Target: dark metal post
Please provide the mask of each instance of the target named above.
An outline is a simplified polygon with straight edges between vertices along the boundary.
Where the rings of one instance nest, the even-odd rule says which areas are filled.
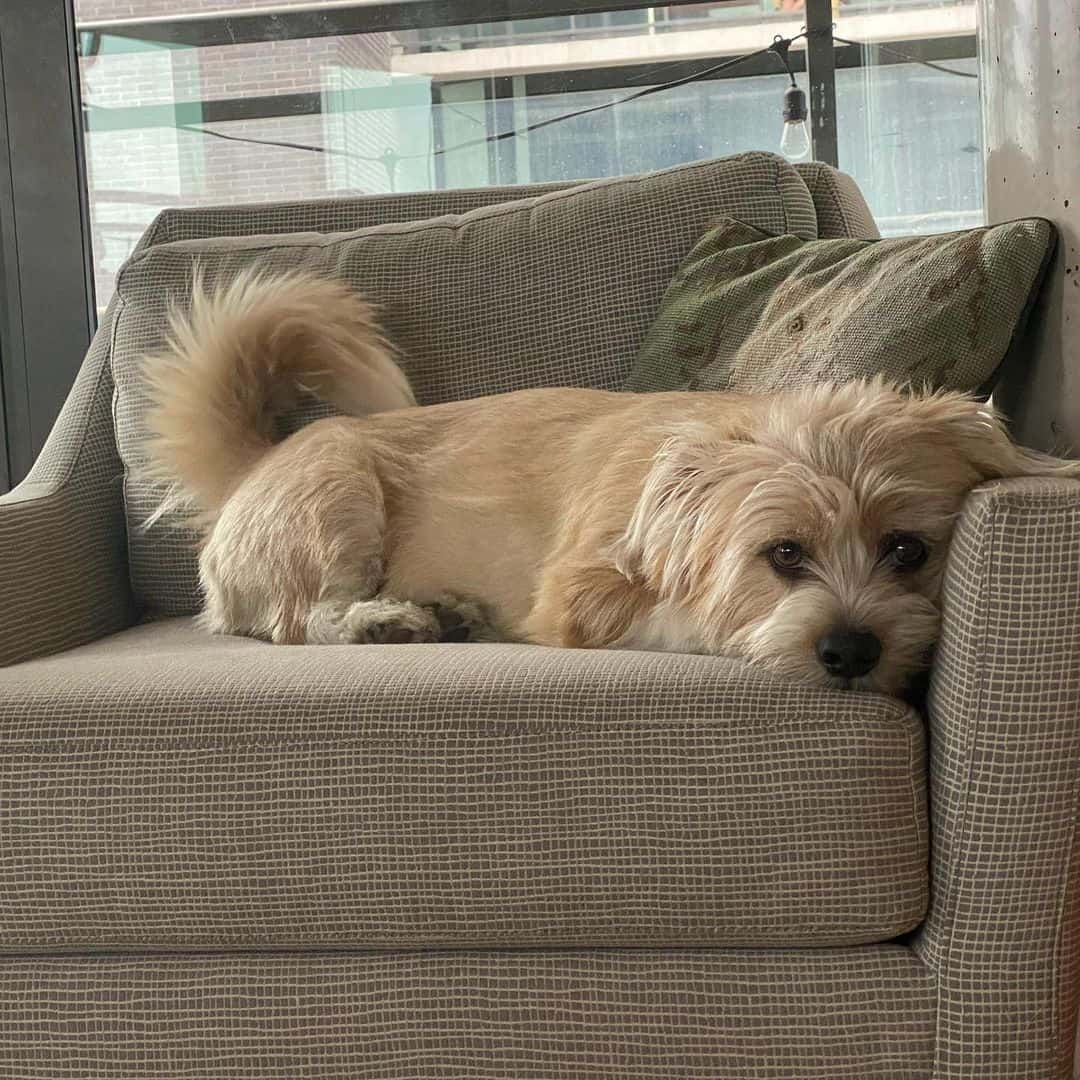
[[[74,24],[71,0],[4,0],[0,5],[0,286],[3,290],[0,350],[11,482],[17,482],[28,470],[48,434],[82,360],[96,322]]]
[[[0,496],[11,487],[10,477],[9,456],[6,429],[3,387],[3,344],[5,335],[4,328],[6,320],[0,315]],[[3,290],[3,283],[0,279],[0,294]]]
[[[832,0],[806,0],[807,60],[809,87],[812,156],[816,160],[838,167],[837,118],[834,45],[832,26]]]
[[[493,95],[491,115],[496,119],[489,133],[492,134],[515,127],[513,78],[509,76],[498,76],[493,81]],[[493,174],[493,182],[500,185],[509,185],[518,183],[517,168],[517,148],[514,139],[505,139],[498,143],[490,144],[496,149],[496,170]],[[503,118],[502,111],[498,107],[503,101],[510,104],[509,116]]]
[[[432,146],[435,182],[434,186],[438,190],[446,189],[447,185],[445,156],[440,152],[446,145],[443,117],[443,109],[442,88],[438,82],[433,80],[430,85],[430,89],[432,109]]]

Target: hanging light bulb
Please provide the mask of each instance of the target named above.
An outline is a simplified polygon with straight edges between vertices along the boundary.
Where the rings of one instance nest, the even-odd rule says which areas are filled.
[[[789,60],[789,50],[793,40],[777,35],[769,48],[779,59],[790,81],[790,85],[785,91],[783,102],[783,128],[779,147],[781,154],[790,160],[796,161],[804,158],[809,154],[811,147],[810,137],[806,122],[808,114],[806,96],[797,84]]]
[[[796,161],[804,159],[810,152],[810,140],[807,124],[807,106],[805,94],[792,80],[792,85],[785,91],[783,103],[783,129],[780,141],[780,153],[789,160]]]

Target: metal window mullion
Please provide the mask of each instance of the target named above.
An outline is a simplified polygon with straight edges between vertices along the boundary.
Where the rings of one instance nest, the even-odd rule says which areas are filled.
[[[510,103],[512,108],[514,93],[514,81],[512,76],[498,76],[491,80],[492,86],[492,108],[491,113],[495,124],[488,134],[493,135],[515,127],[512,114],[509,122],[503,121],[501,115],[500,104]],[[494,183],[504,186],[518,183],[518,175],[515,139],[503,139],[491,144],[496,149],[496,170]]]
[[[433,158],[434,162],[435,186],[436,190],[443,190],[447,188],[446,159],[443,151],[446,147],[442,106],[442,87],[438,82],[432,81],[430,85]]]
[[[809,86],[811,146],[813,159],[838,167],[837,113],[834,45],[832,25],[832,0],[806,0],[807,68]]]
[[[6,321],[2,296],[0,296],[0,495],[11,488],[11,472],[9,464],[9,452],[5,416],[5,400],[3,383],[4,369],[4,343],[7,336],[5,331]],[[3,284],[2,272],[0,272],[0,292],[2,292]]]
[[[9,147],[7,115],[8,110],[2,44],[0,39],[0,287],[0,407],[3,411],[0,421],[4,435],[0,450],[1,490],[7,491],[16,476],[14,464],[17,445],[30,445],[29,411],[24,407],[16,410],[15,402],[26,402],[26,372],[23,345],[13,193],[12,162]]]

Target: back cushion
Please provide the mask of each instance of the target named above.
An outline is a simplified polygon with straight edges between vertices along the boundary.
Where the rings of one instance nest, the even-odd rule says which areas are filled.
[[[795,165],[796,170],[807,186],[814,203],[817,219],[817,234],[819,238],[878,239],[880,235],[876,222],[856,181],[848,175],[822,162],[800,162]]]
[[[155,244],[138,251],[118,277],[112,356],[117,443],[124,465],[130,565],[135,595],[155,614],[189,614],[199,609],[194,537],[181,521],[162,520],[148,530],[141,528],[161,494],[131,474],[139,459],[145,398],[141,388],[141,362],[162,345],[170,305],[187,306],[196,265],[211,290],[254,262],[272,272],[303,268],[344,278],[380,307],[386,332],[402,353],[402,364],[422,405],[546,385],[616,389],[621,385],[677,267],[712,221],[733,216],[761,229],[813,239],[817,224],[809,191],[792,167],[774,155],[753,153],[632,177],[618,178],[430,220],[382,225],[348,233],[231,237]],[[286,423],[291,429],[328,410],[314,404]]]
[[[479,208],[581,186],[583,181],[462,189],[450,189],[287,202],[247,204],[232,206],[169,207],[160,212],[140,239],[136,252],[153,245],[182,240],[230,236],[280,234],[299,231],[324,233],[352,231],[393,222],[406,222],[453,214],[461,215]],[[796,169],[813,196],[814,189],[800,166]]]

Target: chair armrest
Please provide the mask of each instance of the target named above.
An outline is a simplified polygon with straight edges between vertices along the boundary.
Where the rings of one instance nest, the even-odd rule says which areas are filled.
[[[930,689],[931,903],[928,918],[913,944],[937,979],[939,997],[936,1080],[1032,1078],[1065,1080],[1071,1073],[1080,941],[1076,831],[1080,774],[1080,481],[1025,479],[999,482],[979,488],[970,497],[956,531],[945,579],[942,633]]]
[[[0,667],[69,648],[123,628],[134,620],[127,572],[121,465],[116,450],[111,417],[112,383],[108,362],[108,342],[113,319],[108,313],[42,452],[26,480],[0,499]]]

